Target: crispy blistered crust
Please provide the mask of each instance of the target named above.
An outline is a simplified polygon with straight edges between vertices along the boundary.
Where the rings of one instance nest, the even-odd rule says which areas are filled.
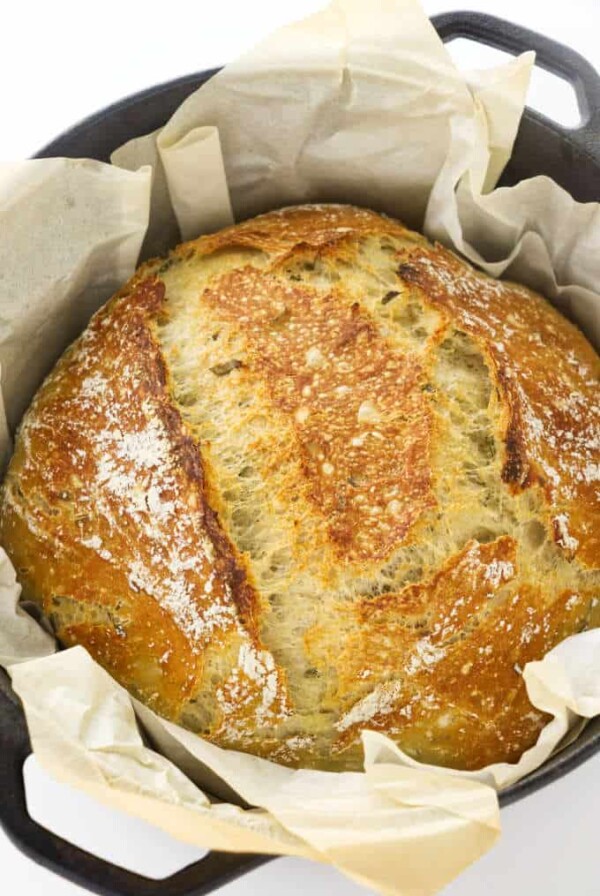
[[[431,762],[470,768],[516,757],[535,741],[545,719],[530,706],[520,672],[567,635],[598,623],[600,409],[598,401],[599,359],[581,333],[543,299],[525,288],[487,278],[444,249],[382,216],[345,206],[309,206],[272,213],[178,247],[166,261],[150,261],[96,317],[40,389],[21,427],[3,491],[1,535],[28,598],[40,603],[65,645],[81,643],[122,683],[156,710],[214,740],[295,765],[360,767],[359,733],[364,726],[387,732],[409,753]],[[446,529],[470,493],[445,470],[445,448],[463,424],[456,410],[464,399],[441,362],[458,338],[470,346],[466,374],[481,378],[491,391],[480,414],[498,450],[486,468],[485,502],[496,501],[500,530],[481,534],[476,526],[484,487],[462,513],[473,518],[472,532],[461,541]],[[239,476],[266,481],[253,510],[235,508]],[[279,546],[275,558],[265,559],[266,531]],[[528,538],[533,526],[543,546],[535,556]],[[212,357],[226,342],[229,354]],[[428,327],[413,325],[416,312]]]
[[[598,460],[600,456],[600,404],[598,397],[600,370],[598,356],[579,330],[551,307],[547,301],[524,287],[483,277],[445,249],[434,247],[413,251],[399,271],[403,279],[419,287],[429,302],[450,315],[453,323],[477,340],[489,359],[503,407],[504,462],[501,479],[517,491],[537,484],[543,489],[555,540],[568,554],[591,566],[597,566],[600,555],[600,535],[598,493]],[[569,535],[565,533],[560,516],[568,518]]]
[[[26,594],[40,600],[64,645],[83,644],[124,684],[163,713],[176,717],[201,677],[205,645],[239,643],[250,654],[260,654],[257,599],[241,559],[221,529],[216,514],[208,504],[201,456],[170,397],[167,372],[151,324],[163,311],[165,287],[151,272],[138,278],[95,317],[83,336],[65,355],[39,393],[22,428],[6,483],[2,516],[3,542],[15,562]],[[262,699],[262,684],[248,679],[245,707]],[[285,702],[285,685],[278,673],[272,708]],[[80,605],[72,615],[60,604],[65,598]]]

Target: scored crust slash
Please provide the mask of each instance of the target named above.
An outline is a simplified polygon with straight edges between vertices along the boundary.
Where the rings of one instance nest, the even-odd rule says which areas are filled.
[[[166,261],[151,261],[99,312],[46,379],[22,423],[2,495],[2,541],[17,570],[26,598],[41,604],[63,645],[83,644],[124,686],[158,712],[216,742],[295,766],[340,769],[361,768],[360,729],[381,730],[421,761],[468,769],[516,759],[535,742],[547,719],[528,701],[521,670],[567,636],[600,623],[599,403],[600,360],[582,334],[541,297],[516,284],[493,280],[399,223],[371,212],[346,206],[304,206],[271,213],[176,248]]]

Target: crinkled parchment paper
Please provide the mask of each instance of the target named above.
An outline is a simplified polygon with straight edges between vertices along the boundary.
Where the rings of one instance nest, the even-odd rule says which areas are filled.
[[[456,248],[495,275],[505,273],[542,291],[579,322],[593,341],[600,337],[600,205],[577,203],[548,178],[538,177],[509,189],[493,189],[510,153],[523,107],[532,59],[531,53],[488,72],[460,75],[415,0],[339,0],[317,15],[275,33],[188,98],[162,130],[131,142],[115,152],[112,166],[89,161],[47,160],[0,166],[0,358],[6,417],[0,416],[0,449],[9,452],[9,436],[45,372],[95,309],[133,272],[139,256],[160,252],[178,241],[274,207],[306,201],[353,202],[387,212]],[[523,670],[532,703],[554,717],[517,765],[500,764],[469,774],[416,764],[382,734],[364,731],[365,773],[330,773],[288,769],[249,755],[223,750],[162,719],[133,701],[80,647],[56,653],[53,639],[18,605],[19,587],[8,559],[0,552],[0,658],[23,701],[35,752],[47,770],[112,805],[144,817],[181,839],[209,848],[304,856],[333,864],[356,880],[382,893],[421,896],[434,893],[493,845],[500,832],[496,792],[536,768],[588,719],[600,714],[600,630],[577,635]]]

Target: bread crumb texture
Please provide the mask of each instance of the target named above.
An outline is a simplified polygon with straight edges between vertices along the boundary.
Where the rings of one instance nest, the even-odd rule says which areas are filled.
[[[180,246],[167,259],[149,262],[94,318],[43,384],[21,426],[2,494],[1,536],[29,599],[42,606],[63,645],[82,644],[119,681],[154,710],[217,743],[297,766],[342,770],[361,768],[360,729],[382,730],[420,761],[466,769],[516,759],[535,742],[547,719],[528,702],[521,670],[571,634],[600,624],[600,454],[599,359],[581,333],[542,298],[521,286],[492,279],[395,221],[355,207],[302,206],[271,213]]]

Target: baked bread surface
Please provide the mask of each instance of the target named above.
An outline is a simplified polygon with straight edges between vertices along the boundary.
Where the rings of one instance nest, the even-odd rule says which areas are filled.
[[[42,385],[21,425],[2,495],[1,537],[28,598],[42,606],[63,645],[81,644],[130,691],[159,713],[217,743],[297,766],[354,770],[361,767],[360,729],[382,730],[419,761],[470,769],[518,758],[537,738],[547,719],[528,702],[522,668],[571,634],[600,624],[600,456],[599,359],[582,334],[543,299],[524,287],[491,279],[399,223],[371,212],[344,206],[305,206],[271,213],[178,247],[166,260],[151,261],[99,312]]]

